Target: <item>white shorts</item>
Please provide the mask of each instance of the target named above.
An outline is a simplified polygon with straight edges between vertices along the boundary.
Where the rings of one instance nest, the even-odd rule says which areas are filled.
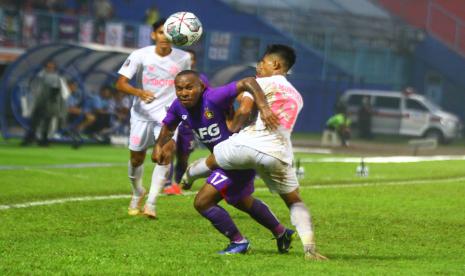
[[[154,145],[155,141],[159,134],[161,130],[162,125],[157,122],[153,121],[144,121],[131,118],[130,123],[129,148],[132,151],[144,151],[148,148]]]
[[[281,194],[286,194],[296,190],[299,186],[296,174],[292,166],[276,158],[263,153],[254,149],[238,143],[231,138],[220,143],[214,147],[214,154],[217,162],[220,167],[227,170],[234,169],[255,169],[260,177],[261,177],[271,192]]]

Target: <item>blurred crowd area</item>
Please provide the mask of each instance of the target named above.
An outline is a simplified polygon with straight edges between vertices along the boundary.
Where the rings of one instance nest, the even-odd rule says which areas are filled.
[[[107,44],[113,46],[136,47],[150,42],[150,38],[144,37],[142,41],[137,37],[139,32],[144,33],[152,23],[159,19],[158,11],[155,6],[148,8],[145,12],[141,11],[140,21],[132,24],[117,22],[108,23],[115,20],[113,6],[110,0],[27,0],[23,1],[7,0],[0,0],[0,46],[28,48],[38,45],[54,42],[70,42]],[[107,35],[116,30],[125,36],[120,39]]]
[[[28,103],[23,106],[23,116],[29,119],[29,127],[23,141],[23,145],[27,145],[37,141],[41,145],[48,145],[50,139],[54,138],[62,140],[71,139],[76,146],[87,140],[103,143],[109,143],[111,136],[127,136],[129,132],[129,113],[131,106],[131,101],[130,97],[116,90],[110,85],[104,85],[95,93],[87,93],[75,80],[63,78],[57,70],[57,66],[53,61],[49,61],[33,81],[33,91],[28,95],[30,99],[21,99]]]
[[[126,136],[129,134],[129,112],[132,104],[130,96],[118,91],[111,85],[106,85],[101,87],[98,93],[94,94],[87,93],[79,87],[77,82],[71,81],[67,81],[67,88],[69,92],[64,98],[65,104],[64,114],[58,114],[58,116],[62,115],[66,118],[64,128],[74,134],[95,139],[102,142],[107,141],[111,135]]]

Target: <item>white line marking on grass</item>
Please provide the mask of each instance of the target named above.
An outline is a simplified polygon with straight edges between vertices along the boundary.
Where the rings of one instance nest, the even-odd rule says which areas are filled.
[[[69,174],[60,172],[47,170],[44,169],[28,168],[23,169],[26,171],[37,172],[50,175],[58,176],[62,176],[69,177]],[[77,174],[73,174],[72,177],[75,178],[85,179],[89,179],[89,177],[87,176]]]
[[[113,199],[130,198],[130,196],[128,195],[110,195],[108,196],[88,196],[84,197],[66,198],[51,200],[42,201],[28,202],[23,203],[19,204],[5,205],[0,205],[0,210],[4,210],[14,208],[26,208],[36,206],[45,206],[49,205],[60,204],[70,202],[94,201]]]
[[[65,198],[50,200],[27,202],[18,204],[4,205],[0,205],[0,210],[3,210],[19,208],[25,208],[37,206],[46,206],[50,205],[61,204],[71,202],[99,201],[103,200],[116,199],[127,199],[131,198],[131,195],[110,195],[106,196],[93,196],[75,197]],[[192,192],[188,191],[183,193],[183,195],[192,195],[197,192]],[[159,196],[168,196],[163,194],[162,194]]]
[[[404,163],[417,162],[440,161],[461,160],[465,160],[465,156],[461,155],[439,155],[437,156],[395,156],[373,157],[364,157],[363,160],[368,163]],[[310,163],[334,163],[338,162],[345,163],[358,163],[361,161],[361,157],[332,157],[330,158],[304,158],[300,159],[301,162]]]
[[[327,189],[350,188],[365,187],[388,186],[420,185],[429,184],[451,183],[458,182],[465,182],[465,177],[459,177],[455,178],[426,180],[413,180],[395,181],[375,183],[366,182],[366,183],[341,184],[329,185],[323,185],[301,186],[300,189]],[[67,203],[70,202],[99,201],[113,199],[129,199],[131,195],[110,195],[106,196],[90,196],[58,199],[52,200],[29,202],[7,205],[0,205],[0,211],[9,209],[26,208],[37,206],[44,206]],[[196,195],[196,192],[188,191],[183,193],[184,196]],[[267,191],[267,188],[258,188],[254,191]],[[166,196],[168,195],[161,194],[161,196]]]
[[[112,167],[127,166],[127,163],[78,163],[76,164],[61,164],[39,165],[28,166],[18,165],[10,165],[0,166],[0,170],[16,170],[37,169],[48,169],[57,168],[61,169],[72,168],[86,168],[107,167]]]
[[[308,153],[325,154],[331,154],[332,152],[332,150],[323,148],[315,148],[297,147],[293,147],[294,152],[303,153]]]

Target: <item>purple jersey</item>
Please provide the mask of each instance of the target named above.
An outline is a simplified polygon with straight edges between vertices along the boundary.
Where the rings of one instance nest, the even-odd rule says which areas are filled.
[[[229,110],[237,94],[236,81],[224,86],[215,88],[207,87],[200,100],[200,104],[188,110],[181,103],[177,98],[173,103],[168,110],[163,123],[169,126],[176,126],[182,121],[190,126],[197,138],[202,143],[212,152],[215,145],[226,139],[232,134],[227,127],[225,112]]]
[[[194,150],[195,144],[194,134],[190,127],[187,123],[183,122],[178,126],[178,133],[176,141],[176,149],[178,153],[180,153],[184,155],[188,155]]]
[[[183,121],[179,124],[178,129],[178,133],[176,141],[176,148],[177,152],[183,155],[189,155],[194,149],[195,145],[195,141],[194,134],[187,122]],[[204,74],[200,74],[200,78],[206,87],[210,87],[209,82],[207,76]]]
[[[168,110],[163,123],[168,126],[177,126],[182,122],[190,126],[197,138],[202,143],[212,152],[215,145],[228,138],[232,134],[227,127],[226,122],[226,114],[230,109],[237,94],[236,81],[224,86],[215,88],[207,87],[202,96],[199,104],[190,109],[186,109],[177,98]],[[217,169],[207,178],[207,182],[217,189],[225,200],[230,204],[235,204],[240,199],[253,193],[254,189],[253,183],[255,175],[255,170],[229,170]]]

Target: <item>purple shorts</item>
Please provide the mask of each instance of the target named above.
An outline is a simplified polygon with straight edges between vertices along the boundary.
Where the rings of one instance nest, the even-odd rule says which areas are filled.
[[[192,130],[186,123],[182,122],[178,127],[178,133],[176,142],[177,148],[178,153],[184,155],[188,155],[193,151],[195,146],[195,142],[194,135]]]
[[[206,182],[214,187],[222,196],[228,204],[235,205],[238,201],[247,196],[251,195],[254,191],[254,186],[255,170],[231,170],[215,169],[210,175],[207,179]]]

